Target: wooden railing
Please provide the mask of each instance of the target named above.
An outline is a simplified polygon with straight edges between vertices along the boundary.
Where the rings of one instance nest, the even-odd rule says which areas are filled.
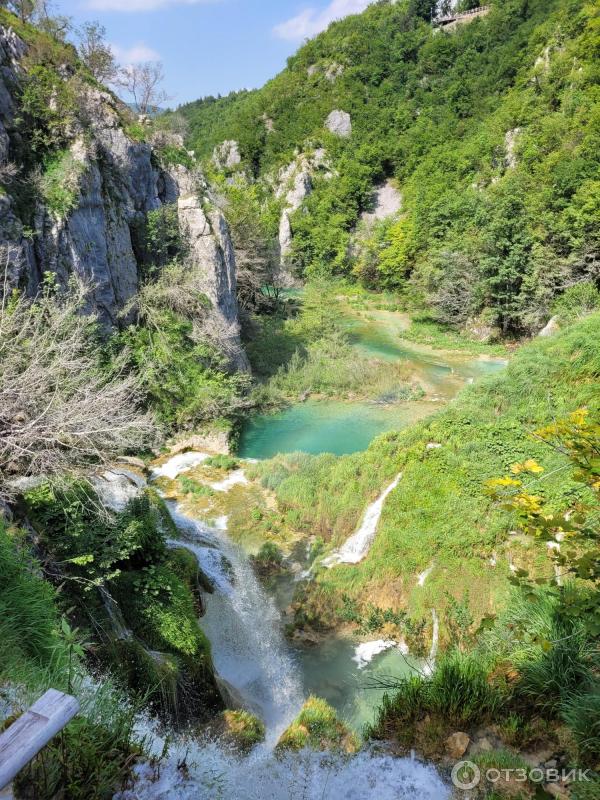
[[[476,16],[483,13],[487,13],[491,8],[490,4],[462,12],[450,14],[443,17],[439,17],[434,20],[434,24],[439,25],[443,25],[473,16]]]
[[[79,712],[79,703],[76,698],[53,689],[50,689],[0,735],[0,794],[26,765],[35,758],[38,754],[68,723]]]

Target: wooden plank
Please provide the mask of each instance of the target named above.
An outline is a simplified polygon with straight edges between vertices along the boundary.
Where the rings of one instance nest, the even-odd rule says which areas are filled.
[[[9,784],[22,768],[28,764],[58,732],[60,732],[79,711],[79,703],[76,698],[53,689],[50,689],[27,711],[8,728],[0,737],[0,790]]]

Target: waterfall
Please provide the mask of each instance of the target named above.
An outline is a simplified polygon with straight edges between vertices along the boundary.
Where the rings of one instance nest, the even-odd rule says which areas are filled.
[[[221,741],[183,733],[170,740],[167,748],[154,722],[138,719],[137,732],[146,737],[152,753],[159,757],[168,750],[159,767],[148,760],[135,766],[135,786],[115,795],[115,800],[204,800],[289,800],[296,797],[314,800],[450,800],[450,791],[434,768],[409,758],[398,758],[368,748],[351,757],[330,752],[275,753],[274,747],[281,733],[298,713],[304,699],[299,672],[282,634],[281,620],[273,601],[260,586],[244,554],[226,535],[226,518],[222,518],[218,527],[211,527],[182,513],[176,503],[167,503],[179,536],[168,545],[184,547],[194,553],[201,568],[214,587],[214,592],[206,597],[206,612],[200,623],[211,642],[213,659],[217,673],[243,705],[263,719],[267,729],[267,741],[243,756]],[[373,525],[372,539],[385,497],[397,484],[400,476],[379,500],[379,511]],[[170,472],[188,468],[189,462],[167,465]]]
[[[349,538],[339,550],[333,553],[322,562],[324,566],[330,568],[340,563],[357,564],[366,556],[375,537],[378,525],[386,498],[398,485],[402,477],[402,472],[395,479],[383,492],[375,502],[368,506],[359,529]]]
[[[184,515],[175,505],[169,504],[171,515],[181,534],[181,539],[174,543],[186,547],[197,556],[199,565],[215,586],[215,593],[206,597],[206,612],[201,621],[202,628],[211,642],[214,665],[219,676],[225,684],[233,688],[245,707],[258,715],[265,723],[269,740],[274,743],[301,708],[303,700],[300,676],[293,658],[283,636],[280,616],[272,600],[262,588],[245,556],[228,538],[224,531],[210,528],[203,523]]]

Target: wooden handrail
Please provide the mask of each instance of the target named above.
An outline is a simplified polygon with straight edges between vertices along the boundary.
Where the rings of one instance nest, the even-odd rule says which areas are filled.
[[[15,777],[50,741],[55,735],[61,731],[78,712],[80,707],[76,698],[53,689],[50,689],[0,735],[0,790],[7,786]]]
[[[491,5],[486,5],[458,13],[454,13],[443,17],[439,17],[433,21],[438,24],[456,21],[456,20],[486,12],[491,9]]]

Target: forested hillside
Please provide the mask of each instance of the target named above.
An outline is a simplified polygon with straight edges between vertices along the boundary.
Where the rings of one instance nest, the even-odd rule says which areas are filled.
[[[408,307],[424,308],[439,321],[494,333],[518,335],[538,328],[551,315],[554,299],[572,284],[598,282],[600,118],[597,101],[599,69],[597,59],[600,28],[598,5],[581,0],[509,0],[492,4],[489,14],[449,30],[434,27],[416,11],[418,4],[377,2],[360,15],[345,18],[308,43],[289,59],[287,68],[259,91],[181,107],[190,125],[190,145],[206,156],[223,139],[238,141],[242,161],[231,170],[251,181],[269,178],[298,155],[325,148],[330,169],[316,171],[311,178],[313,191],[291,218],[293,237],[291,257],[296,273],[306,276],[344,274],[370,287],[400,291]],[[402,212],[362,231],[357,244],[354,232],[361,211],[369,208],[373,187],[392,177],[402,196]],[[333,109],[350,114],[352,135],[339,136],[323,127]]]

